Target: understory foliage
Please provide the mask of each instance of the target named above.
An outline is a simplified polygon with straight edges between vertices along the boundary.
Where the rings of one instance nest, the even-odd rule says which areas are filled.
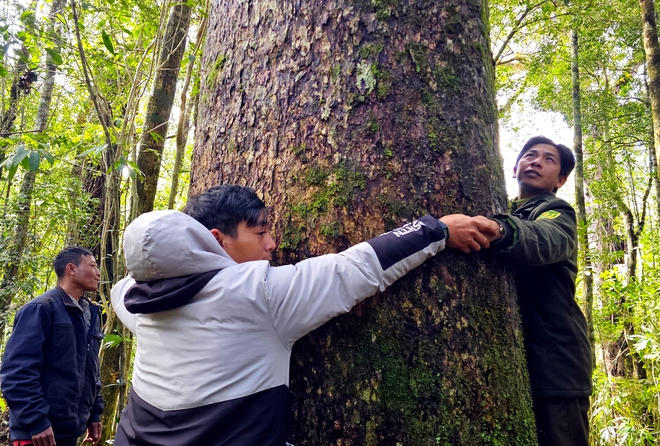
[[[15,310],[31,299],[55,285],[56,279],[51,266],[52,259],[65,246],[78,243],[94,251],[102,270],[104,283],[95,299],[103,307],[108,345],[117,346],[121,336],[114,332],[113,315],[107,299],[110,286],[123,275],[123,260],[108,234],[119,234],[127,223],[135,180],[143,174],[136,169],[137,152],[144,137],[142,129],[146,107],[158,68],[158,56],[172,2],[112,0],[28,0],[2,3],[0,7],[0,213],[0,280],[7,279],[8,285],[1,292],[9,297],[7,310],[0,309],[0,340],[9,332]],[[175,141],[180,95],[178,91],[162,158],[163,168],[155,203],[162,208],[168,205],[176,147]],[[199,52],[196,32],[207,5],[203,1],[191,0],[183,3],[192,9],[192,24],[188,31],[180,78],[184,78],[189,66],[193,68],[190,85],[197,84]],[[191,148],[189,143],[178,172],[180,181],[171,200],[174,207],[180,207],[186,194]],[[55,83],[45,126],[37,126],[39,105],[48,99],[43,92],[48,77],[46,61],[55,68]],[[108,228],[106,219],[114,202],[120,203],[119,216]],[[187,90],[187,112],[190,116],[195,104],[196,90],[192,87]],[[13,265],[18,266],[18,273],[10,278],[1,276]],[[19,243],[16,234],[27,231],[26,245]],[[109,179],[120,174],[120,184],[112,189]],[[22,224],[20,215],[29,212],[28,224]],[[36,177],[32,187],[26,180],[31,175]]]
[[[147,1],[102,0],[87,2],[66,2],[64,8],[49,19],[50,1],[4,2],[0,9],[0,178],[0,265],[6,264],[6,247],[12,244],[17,203],[21,193],[21,184],[26,171],[38,172],[31,203],[28,244],[21,259],[20,275],[16,285],[18,293],[12,303],[12,310],[54,284],[50,263],[56,253],[68,243],[79,243],[93,248],[101,242],[100,227],[93,217],[98,213],[104,193],[98,186],[111,170],[121,171],[124,179],[121,186],[122,203],[126,203],[132,180],[141,174],[135,168],[135,154],[143,136],[141,132],[144,108],[151,88],[160,41],[170,5]],[[44,76],[44,60],[49,55],[57,67],[55,87],[46,130],[39,133],[33,130]],[[90,84],[98,95],[101,105],[112,119],[108,128],[111,140],[120,150],[116,160],[109,170],[102,168],[101,158],[108,148],[103,128],[90,95]],[[171,168],[174,158],[175,115],[163,158],[164,171],[157,201],[162,206],[167,206]],[[193,39],[196,24],[203,15],[204,4],[188,2],[194,8],[195,24],[190,30]],[[182,64],[183,74],[189,64],[195,64],[198,57],[188,52]],[[175,203],[180,207],[188,184],[184,180]],[[181,176],[187,177],[189,156],[185,156]],[[76,27],[80,32],[81,47],[77,46]],[[57,34],[49,31],[53,23],[57,26]],[[84,73],[84,62],[88,71],[88,79]],[[76,16],[71,12],[74,4]]]
[[[594,376],[595,386],[592,415],[594,445],[632,445],[657,444],[660,433],[660,330],[657,317],[660,306],[660,258],[657,252],[658,228],[655,224],[642,238],[639,249],[642,259],[641,270],[636,283],[627,283],[625,275],[618,267],[601,274],[601,283],[599,297],[601,304],[596,313],[598,339],[603,343],[616,338],[625,330],[625,324],[630,322],[635,328],[635,333],[627,336],[625,347],[639,355],[646,372],[646,377],[608,375],[601,362]],[[621,310],[627,317],[613,322],[610,315]],[[625,296],[625,302],[621,309],[621,296]],[[597,346],[601,360],[602,349]]]

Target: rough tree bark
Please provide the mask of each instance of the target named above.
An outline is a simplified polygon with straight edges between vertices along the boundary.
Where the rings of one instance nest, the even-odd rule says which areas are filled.
[[[17,289],[17,279],[27,241],[32,195],[35,184],[37,171],[28,170],[23,177],[17,207],[12,241],[8,249],[8,261],[3,270],[2,281],[0,285],[0,345],[4,344],[4,338],[7,320],[7,312]],[[45,52],[45,67],[39,105],[37,111],[34,127],[34,132],[42,132],[46,130],[55,83],[55,76],[57,68],[49,53]],[[53,0],[49,14],[50,22],[47,29],[57,46],[60,42],[57,37],[59,33],[56,19],[56,15],[61,13],[66,4],[66,0]]]
[[[503,209],[505,198],[501,160],[498,155],[493,65],[487,38],[487,10],[484,2],[459,0],[316,2],[309,0],[290,2],[215,0],[211,2],[208,33],[202,64],[202,83],[190,188],[192,195],[220,182],[252,185],[269,205],[279,247],[277,262],[293,262],[309,256],[338,251],[429,211],[436,216],[456,212],[492,214]],[[446,252],[411,273],[384,294],[364,301],[349,314],[335,319],[296,343],[292,358],[291,383],[294,417],[293,443],[297,445],[425,445],[536,444],[512,272],[489,256]]]
[[[643,32],[643,39],[646,58],[646,68],[649,81],[648,89],[651,102],[651,107],[653,127],[656,166],[655,170],[656,178],[655,182],[656,186],[656,200],[659,225],[660,223],[660,187],[657,186],[660,181],[660,48],[655,17],[655,11],[654,0],[639,0],[642,20]]]
[[[137,161],[137,165],[143,176],[136,181],[137,199],[132,210],[133,217],[152,210],[156,194],[162,154],[167,134],[168,124],[176,90],[177,80],[185,48],[186,37],[190,22],[191,9],[187,2],[181,0],[172,6],[166,27],[152,93],[147,107],[142,141],[140,145]]]

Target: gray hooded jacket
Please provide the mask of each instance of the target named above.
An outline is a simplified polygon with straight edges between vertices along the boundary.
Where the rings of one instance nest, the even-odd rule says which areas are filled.
[[[346,312],[363,299],[385,289],[396,280],[445,247],[446,226],[434,217],[427,216],[396,230],[354,246],[339,254],[330,254],[308,259],[294,265],[272,267],[267,260],[236,264],[219,245],[208,229],[187,215],[174,211],[155,211],[140,216],[126,228],[124,247],[129,276],[117,283],[112,291],[112,303],[119,318],[137,337],[137,346],[130,398],[126,411],[122,415],[114,445],[283,445],[289,426],[289,359],[294,342],[333,317]]]

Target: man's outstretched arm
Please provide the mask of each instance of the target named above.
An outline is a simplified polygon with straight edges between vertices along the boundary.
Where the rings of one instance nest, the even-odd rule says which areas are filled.
[[[353,306],[365,298],[385,289],[408,272],[448,246],[467,252],[489,246],[489,239],[480,230],[488,231],[488,226],[470,217],[462,215],[447,216],[440,220],[428,215],[409,224],[354,246],[339,254],[330,254],[305,260],[295,265],[269,268],[264,284],[274,326],[286,346],[290,348],[296,340],[337,315],[348,312]]]
[[[553,212],[550,217],[546,218],[542,215],[535,220],[523,220],[519,216],[510,214],[499,214],[490,219],[480,216],[474,218],[484,225],[489,225],[493,228],[501,228],[502,235],[497,238],[491,240],[493,249],[500,255],[508,258],[515,263],[533,266],[539,266],[556,263],[570,258],[577,245],[577,229],[575,211],[567,204],[550,207],[544,210]]]

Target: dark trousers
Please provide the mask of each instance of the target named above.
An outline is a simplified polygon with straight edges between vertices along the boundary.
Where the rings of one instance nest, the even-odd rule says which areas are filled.
[[[533,397],[533,409],[535,414],[539,446],[589,446],[589,435],[588,412],[590,403],[588,397],[576,398]]]

